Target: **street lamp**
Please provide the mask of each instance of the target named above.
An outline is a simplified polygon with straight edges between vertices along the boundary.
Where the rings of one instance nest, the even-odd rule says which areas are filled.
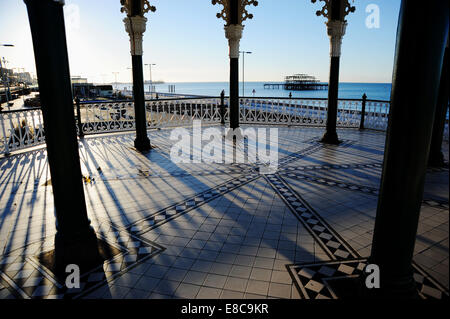
[[[145,66],[149,66],[150,83],[149,91],[151,94],[153,90],[152,85],[152,66],[153,66],[157,65],[152,63],[150,64],[145,64]]]
[[[10,110],[10,104],[9,99],[10,93],[9,78],[8,71],[6,71],[6,76],[4,76],[4,68],[6,68],[6,62],[7,62],[3,56],[0,60],[0,63],[1,75],[3,79],[4,84],[3,86],[4,88],[8,110]],[[7,90],[6,92],[5,90],[6,88]]]
[[[133,82],[133,71],[132,67],[126,67],[128,68],[126,69],[131,71],[130,76],[131,74],[131,82],[130,82],[132,85],[133,86],[133,84],[132,84]],[[131,91],[133,90],[133,88],[132,86]]]
[[[238,52],[242,53],[243,59],[243,70],[242,74],[243,79],[242,84],[242,97],[246,96],[245,95],[245,54],[252,54],[252,52],[240,51]]]
[[[117,75],[120,73],[118,72],[112,72],[112,73],[115,77],[115,81],[116,91],[117,89]]]
[[[10,92],[9,83],[9,77],[8,79],[4,78],[3,68],[2,62],[0,58],[0,63],[1,75],[2,79],[4,79],[4,90],[5,88],[5,84],[7,87],[6,98],[8,109],[10,109],[9,96]],[[14,47],[14,45],[12,44],[0,44],[0,46],[9,47]],[[5,59],[3,58],[4,63],[6,63]],[[8,74],[5,75],[8,77]],[[6,69],[6,64],[5,67]]]

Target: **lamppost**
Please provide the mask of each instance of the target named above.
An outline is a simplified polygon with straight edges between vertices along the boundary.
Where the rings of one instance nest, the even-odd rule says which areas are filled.
[[[243,62],[243,73],[242,80],[243,78],[242,85],[242,97],[246,96],[245,95],[245,54],[252,54],[252,52],[240,51],[241,54],[242,52]]]
[[[18,73],[18,77],[20,82],[24,84],[25,80],[24,74],[25,72],[25,68],[14,68],[17,69]]]
[[[153,90],[152,85],[152,66],[153,66],[157,65],[152,63],[150,64],[145,64],[145,66],[149,66],[149,70],[150,82],[149,91],[151,94]]]
[[[121,0],[121,12],[125,12],[128,16],[122,21],[124,21],[126,32],[129,34],[132,59],[133,81],[133,91],[135,111],[136,131],[136,138],[134,142],[135,148],[139,151],[143,152],[151,149],[150,141],[147,135],[147,125],[145,105],[143,67],[142,58],[143,52],[142,48],[143,40],[143,34],[146,29],[147,18],[144,17],[144,14],[150,11],[155,12],[156,8],[150,5],[148,0]]]
[[[336,128],[337,117],[338,99],[339,70],[341,51],[342,39],[345,33],[347,24],[345,17],[351,12],[355,12],[355,7],[351,6],[348,0],[319,0],[325,2],[325,3],[322,9],[316,12],[317,17],[321,15],[329,19],[326,23],[327,27],[327,31],[330,38],[330,55],[331,59],[330,66],[329,87],[328,96],[328,105],[326,131],[321,141],[321,142],[331,144],[339,144]],[[318,0],[311,0],[313,4]]]
[[[239,127],[239,44],[244,26],[241,24],[247,19],[252,19],[254,15],[247,12],[246,6],[250,5],[257,6],[259,1],[251,0],[212,0],[213,5],[219,4],[223,6],[222,12],[216,14],[217,18],[221,18],[226,21],[225,30],[225,35],[228,40],[229,44],[230,70],[230,110],[229,114],[230,120],[230,128],[235,129]]]
[[[8,110],[10,110],[10,101],[9,103],[10,91],[9,78],[8,71],[6,68],[6,62],[7,62],[3,56],[0,60],[0,66],[2,73],[2,79],[3,77],[5,95],[7,104]],[[6,69],[6,76],[4,70],[4,69]],[[7,46],[9,45],[5,45],[3,46]]]
[[[10,110],[9,99],[10,90],[9,89],[9,80],[7,81],[4,75],[2,62],[0,58],[0,62],[1,76],[4,82],[4,87],[7,104],[8,110]],[[14,45],[12,44],[0,44],[0,46],[9,47],[14,47]],[[6,89],[6,84],[8,88],[7,91],[6,93]],[[0,109],[1,111],[1,106]],[[7,74],[6,76],[8,76]]]
[[[119,73],[120,72],[112,72],[112,73],[115,77],[115,88],[117,91],[117,77]]]

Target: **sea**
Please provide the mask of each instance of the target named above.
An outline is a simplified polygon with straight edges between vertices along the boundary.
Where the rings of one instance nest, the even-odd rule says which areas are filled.
[[[153,84],[153,92],[166,93],[173,93],[183,95],[188,95],[211,96],[217,97],[224,89],[226,95],[229,95],[229,82],[180,82],[168,83],[160,84]],[[243,87],[240,81],[239,92],[239,96],[254,97],[275,97],[273,98],[288,97],[291,92],[293,97],[298,98],[328,98],[328,90],[300,91],[292,91],[284,90],[280,85],[280,89],[265,89],[263,84],[275,82],[245,82]],[[366,94],[368,99],[373,100],[377,100],[390,101],[391,87],[391,83],[339,83],[339,99],[361,99],[363,94]],[[112,85],[115,89],[124,90],[132,90],[132,84],[125,84]],[[145,91],[150,91],[150,85],[145,83]],[[170,88],[174,88],[175,92],[171,91]]]

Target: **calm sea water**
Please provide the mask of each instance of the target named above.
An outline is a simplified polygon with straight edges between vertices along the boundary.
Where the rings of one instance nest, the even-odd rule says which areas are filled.
[[[368,99],[381,100],[389,100],[391,91],[391,83],[341,83],[339,86],[339,98],[344,99],[360,99],[364,93],[367,95]],[[176,94],[212,96],[219,96],[221,91],[225,89],[225,94],[229,95],[229,86],[228,82],[197,82],[183,83],[179,82],[177,83],[167,83],[154,85],[157,92],[165,93],[169,93],[169,86],[174,85]],[[255,90],[254,96],[259,97],[288,97],[290,92],[283,89],[264,89],[264,82],[245,82],[245,96],[253,97],[253,90]],[[319,90],[317,91],[292,91],[292,97],[315,98],[328,98],[328,90]],[[131,84],[120,84],[116,86],[120,89],[131,89]],[[240,82],[239,91],[240,96],[242,96],[242,83]],[[147,83],[144,90],[149,91],[149,85]]]

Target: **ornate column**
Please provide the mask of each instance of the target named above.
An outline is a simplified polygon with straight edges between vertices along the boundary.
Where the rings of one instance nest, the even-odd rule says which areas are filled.
[[[149,11],[155,12],[156,8],[150,5],[148,0],[121,0],[122,7],[120,12],[126,12],[128,16],[124,19],[125,29],[129,35],[132,59],[133,87],[133,92],[135,108],[136,136],[134,144],[136,149],[142,152],[147,151],[151,149],[150,141],[147,135],[147,129],[145,103],[143,67],[142,58],[143,52],[142,48],[143,40],[143,35],[146,30],[146,24],[147,20],[143,15]]]
[[[319,0],[325,2],[325,4],[321,10],[316,12],[317,16],[321,15],[328,18],[327,27],[327,32],[330,38],[330,72],[329,79],[328,102],[326,131],[321,141],[324,143],[333,144],[339,144],[336,128],[337,117],[338,99],[339,71],[342,41],[347,25],[345,18],[349,13],[355,11],[355,7],[351,6],[347,0]],[[316,0],[312,0],[312,4],[316,2]]]
[[[412,297],[417,296],[413,274],[412,261],[423,194],[425,177],[430,145],[442,66],[449,25],[449,3],[445,1],[430,1],[425,4],[417,1],[402,0],[400,12],[394,65],[390,112],[384,157],[384,163],[374,231],[370,263],[378,265],[380,270],[380,289],[375,292],[388,297]]]
[[[212,0],[213,5],[219,4],[223,5],[223,10],[217,14],[217,18],[223,18],[227,23],[225,26],[225,35],[228,40],[229,44],[230,70],[230,108],[229,112],[230,120],[230,128],[234,129],[239,127],[239,45],[241,37],[244,27],[241,23],[247,19],[252,19],[253,15],[248,13],[246,6],[250,5],[257,6],[258,2],[254,0]]]
[[[434,167],[440,167],[444,166],[444,155],[442,151],[443,136],[445,127],[446,116],[448,108],[449,102],[449,57],[448,38],[447,41],[447,46],[445,50],[444,61],[441,74],[439,93],[434,122],[433,129],[432,140],[430,148],[430,153],[428,163],[429,166]]]
[[[86,209],[75,123],[70,77],[63,10],[64,1],[46,0],[24,0],[27,7],[33,43],[36,66],[40,92],[49,166],[54,200],[57,232],[55,238],[55,259],[57,272],[64,272],[66,264],[77,264],[83,269],[88,269],[100,260],[97,244],[97,238],[88,218]]]

